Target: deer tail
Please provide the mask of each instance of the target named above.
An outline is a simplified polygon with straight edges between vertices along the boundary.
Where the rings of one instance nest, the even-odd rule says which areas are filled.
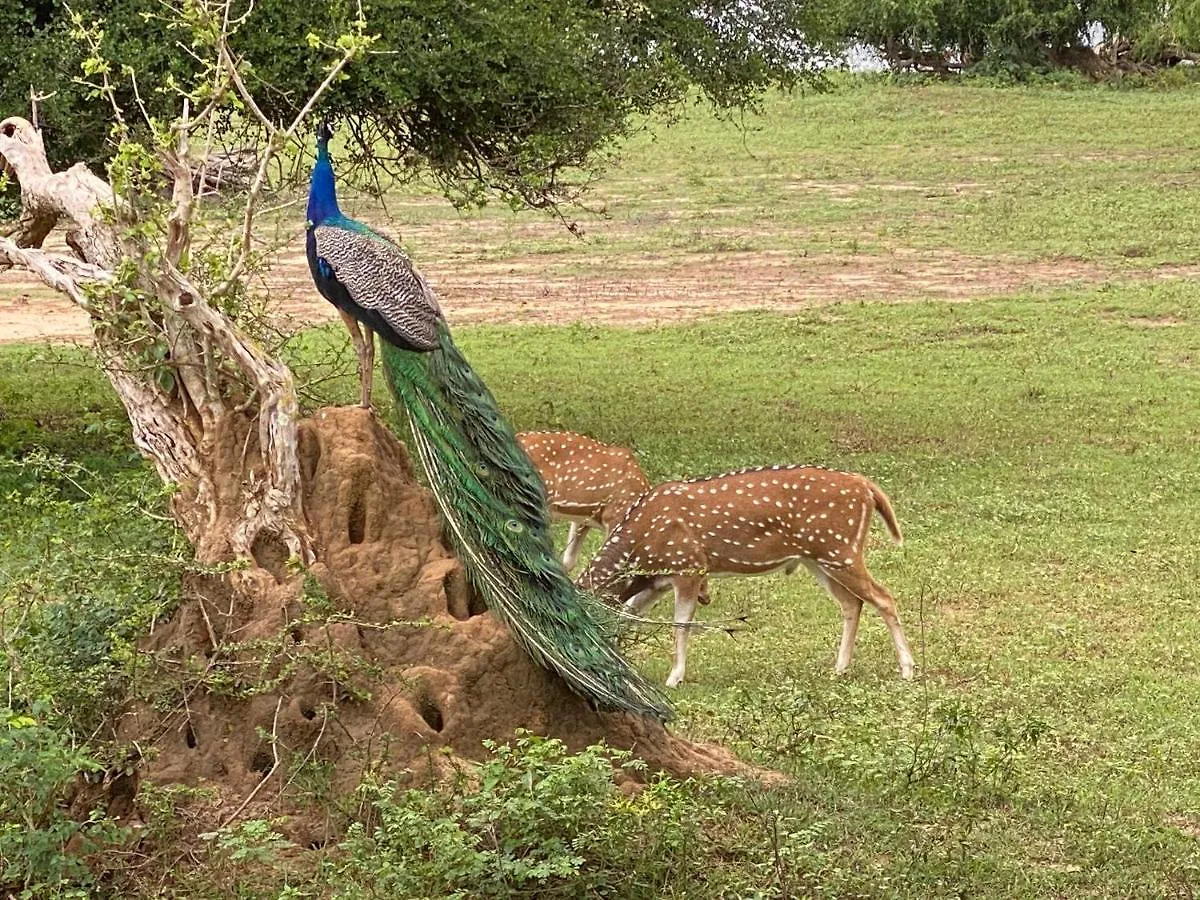
[[[895,544],[903,545],[903,537],[890,501],[886,494],[876,485],[868,479],[867,483],[875,505],[875,509],[884,523]]]

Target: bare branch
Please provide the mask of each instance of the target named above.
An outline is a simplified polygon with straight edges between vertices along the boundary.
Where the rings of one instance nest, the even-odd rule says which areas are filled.
[[[294,119],[285,134],[285,138],[292,139],[301,124],[323,95],[333,83],[344,68],[351,61],[358,51],[354,49],[347,49],[342,57],[331,69],[326,78],[308,100]]]
[[[225,819],[219,828],[225,828],[239,816],[253,800],[262,788],[274,775],[280,763],[278,751],[278,719],[284,696],[281,694],[278,700],[272,723],[272,731],[270,739],[273,761],[270,768],[237,809]]]
[[[173,179],[172,200],[175,206],[167,220],[167,258],[173,265],[179,265],[190,244],[190,227],[193,205],[192,173],[188,161],[188,141],[190,105],[189,100],[184,97],[182,116],[177,127],[177,145],[173,152],[164,154],[164,165]]]
[[[135,100],[138,107],[146,124],[153,129],[153,121],[148,109],[141,95],[135,71],[132,67],[127,67],[127,73],[130,79]]]
[[[83,291],[83,284],[91,282],[111,282],[112,274],[102,268],[66,255],[18,246],[16,242],[8,238],[0,238],[0,261],[9,266],[19,264],[37,275],[44,283],[69,297],[85,311],[92,312],[91,302]]]
[[[23,221],[28,220],[29,228],[15,240],[18,245],[37,246],[63,217],[71,223],[66,242],[85,259],[104,268],[112,268],[120,255],[113,230],[97,217],[102,209],[112,209],[117,205],[111,187],[80,163],[63,172],[51,172],[41,134],[29,121],[19,117],[11,117],[0,121],[0,153],[15,172],[21,188]]]
[[[35,129],[40,129],[38,111],[38,104],[42,101],[53,98],[59,92],[55,91],[47,94],[40,93],[35,90],[35,86],[31,84],[30,91],[31,121]]]
[[[253,95],[249,90],[241,77],[237,64],[233,58],[226,42],[226,36],[222,34],[222,42],[219,50],[220,54],[219,58],[228,68],[232,82],[242,100],[251,111],[260,124],[267,130],[269,136],[273,136],[278,129],[260,109]]]
[[[225,296],[232,290],[245,271],[250,250],[251,232],[256,210],[266,183],[269,166],[274,157],[293,137],[305,118],[344,68],[359,51],[348,48],[339,60],[333,65],[324,81],[309,98],[282,136],[258,110],[258,114],[265,125],[270,129],[267,148],[263,155],[245,205],[242,231],[238,246],[238,255],[227,277],[212,293],[213,298]],[[245,91],[244,97],[250,96],[239,76],[234,74],[234,83],[239,86],[239,91]],[[222,46],[222,51],[228,59],[229,53],[227,46]]]

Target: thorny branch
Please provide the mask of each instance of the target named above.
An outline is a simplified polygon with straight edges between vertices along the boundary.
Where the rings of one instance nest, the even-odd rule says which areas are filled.
[[[325,79],[297,114],[286,130],[281,133],[260,110],[245,85],[230,54],[227,44],[223,42],[221,49],[222,56],[229,68],[233,82],[241,96],[267,130],[268,138],[267,151],[263,154],[245,205],[243,224],[237,257],[225,281],[211,292],[215,299],[230,293],[244,272],[249,255],[252,224],[262,192],[266,184],[269,165],[278,153],[295,135],[299,127],[325,92],[333,83],[344,68],[357,55],[358,50],[351,48],[345,50],[342,57],[332,66]]]
[[[273,758],[272,766],[235,811],[226,818],[219,828],[224,828],[237,819],[263,787],[274,775],[280,763],[278,752],[278,719],[284,697],[281,695],[278,700],[273,720],[270,741]]]

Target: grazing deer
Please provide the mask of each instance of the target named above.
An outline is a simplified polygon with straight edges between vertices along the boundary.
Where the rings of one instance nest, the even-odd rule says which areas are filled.
[[[632,450],[606,444],[581,435],[568,432],[521,432],[517,439],[540,473],[545,484],[552,516],[570,521],[570,529],[562,560],[563,566],[568,572],[574,567],[582,544],[591,527],[602,528],[608,534],[635,500],[651,487]]]
[[[675,688],[685,677],[687,639],[698,602],[707,603],[708,575],[755,575],[781,570],[790,573],[803,564],[843,608],[843,631],[834,671],[844,673],[850,664],[863,602],[870,603],[885,620],[897,653],[902,678],[912,678],[914,662],[897,615],[895,599],[866,569],[864,554],[872,514],[878,512],[897,545],[903,541],[888,497],[865,476],[809,466],[777,466],[660,485],[642,496],[608,537],[579,580],[581,586],[620,601],[629,613],[641,613],[670,587],[675,591],[675,661],[665,684]]]

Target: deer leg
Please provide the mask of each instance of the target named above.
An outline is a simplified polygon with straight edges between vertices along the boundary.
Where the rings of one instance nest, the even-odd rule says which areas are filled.
[[[841,639],[835,665],[835,674],[842,675],[848,671],[852,658],[863,603],[862,599],[836,581],[834,577],[817,564],[808,566],[821,586],[842,606],[843,624]]]
[[[662,591],[653,587],[649,587],[639,592],[627,600],[624,604],[623,608],[625,612],[635,615],[639,615],[652,605],[655,600],[661,595]]]
[[[843,616],[843,629],[835,669],[835,674],[842,675],[848,671],[852,658],[863,602],[855,598],[843,598],[838,598],[842,608]]]
[[[906,680],[912,679],[914,675],[914,660],[898,616],[895,600],[887,589],[874,579],[870,579],[874,592],[873,604],[885,621],[894,644],[901,671],[901,677]]]
[[[699,601],[699,592],[702,579],[692,578],[676,578],[675,583],[675,645],[673,666],[666,681],[666,687],[675,688],[682,682],[685,673],[687,646],[693,620]]]
[[[562,567],[568,572],[575,566],[581,546],[589,530],[589,526],[585,523],[571,522],[567,542],[562,559]]]
[[[876,581],[860,563],[852,568],[827,572],[839,599],[849,596],[858,599],[860,604],[864,600],[871,604],[884,620],[896,650],[902,679],[912,679],[914,672],[914,660],[899,620],[895,599],[885,587]]]

